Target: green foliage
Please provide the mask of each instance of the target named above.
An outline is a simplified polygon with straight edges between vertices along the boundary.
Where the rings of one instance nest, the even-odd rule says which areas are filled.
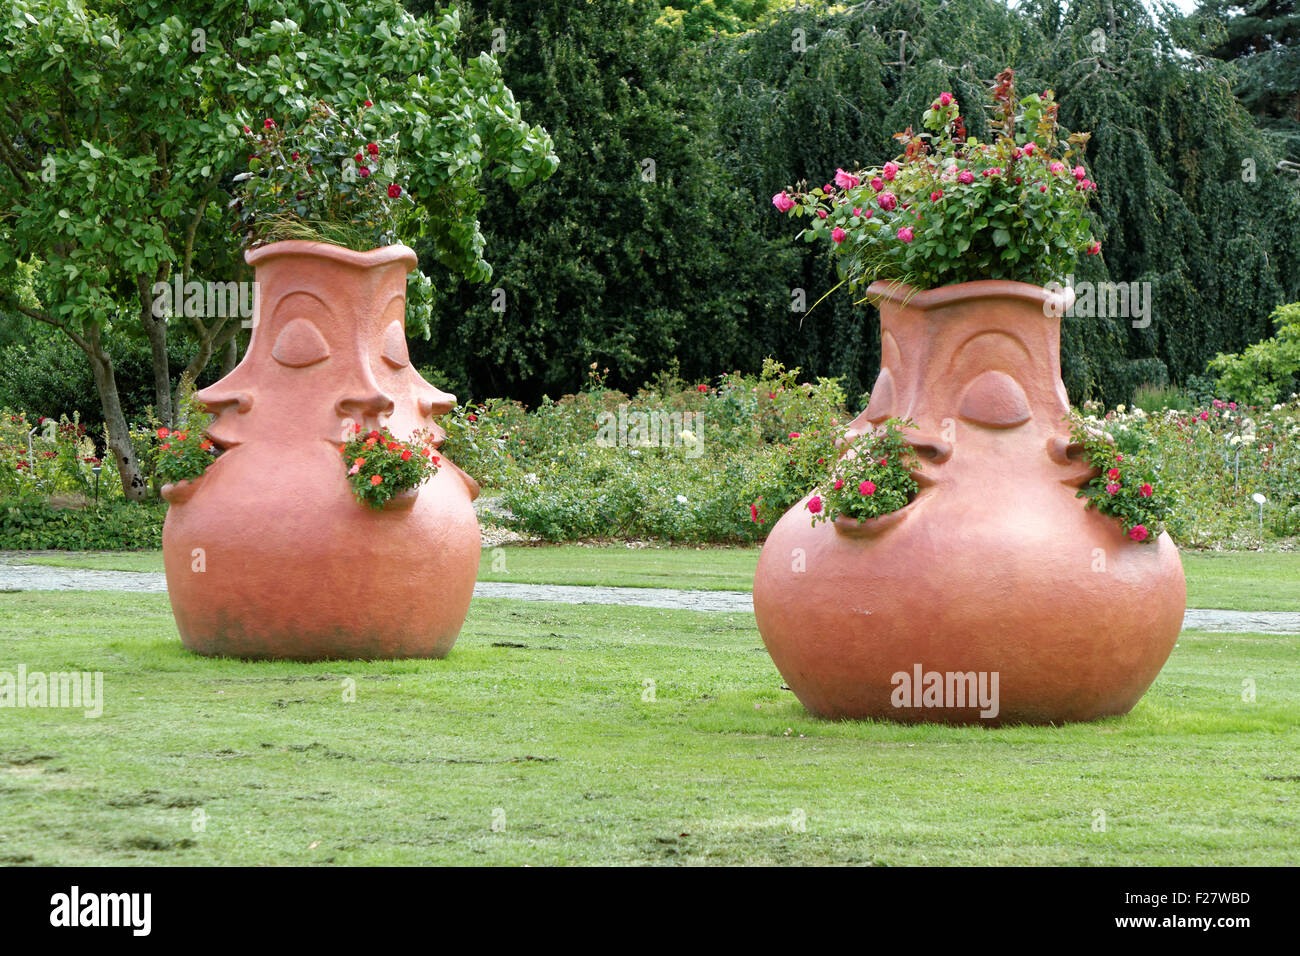
[[[67,336],[45,326],[40,326],[0,350],[0,406],[25,409],[34,414],[55,418],[77,414],[103,444],[103,414],[92,373],[83,353]],[[113,365],[125,416],[130,421],[149,420],[154,399],[150,344],[142,337],[124,335],[106,343]],[[189,346],[179,336],[168,339],[172,389],[178,385],[189,354]],[[212,364],[199,377],[200,387],[210,384],[221,375],[220,367]]]
[[[878,165],[898,152],[890,133],[904,128],[932,104],[934,90],[949,90],[962,102],[977,102],[1002,65],[1011,65],[1026,88],[1055,90],[1064,127],[1094,131],[1083,164],[1099,186],[1089,218],[1106,254],[1082,257],[1073,264],[1076,281],[1151,281],[1155,316],[1149,328],[1136,329],[1122,316],[1065,318],[1062,337],[1063,378],[1075,401],[1097,397],[1109,404],[1127,401],[1137,384],[1163,376],[1176,384],[1199,372],[1216,351],[1234,351],[1266,334],[1268,312],[1300,291],[1300,192],[1294,179],[1271,172],[1277,158],[1230,92],[1230,69],[1185,58],[1137,1],[1005,4],[988,0],[910,0],[833,12],[788,12],[765,28],[732,41],[715,43],[719,75],[717,112],[728,159],[742,189],[765,200],[784,183],[824,183],[829,170]],[[773,330],[766,351],[823,375],[841,376],[852,394],[871,384],[880,358],[873,311],[833,296],[805,315],[789,316],[783,336]],[[797,249],[799,264],[781,276],[791,288],[805,289],[810,304],[836,285],[835,259],[810,246]],[[987,142],[992,131],[979,113],[965,117],[971,134]],[[768,208],[763,232],[773,235],[783,224]],[[1258,174],[1243,181],[1247,158]]]
[[[132,503],[117,499],[102,502],[98,508],[55,508],[41,501],[0,499],[0,549],[27,550],[128,550],[160,548],[165,507],[158,501]]]
[[[497,54],[507,81],[534,120],[551,129],[560,166],[556,175],[520,196],[488,183],[482,226],[497,269],[490,290],[455,281],[436,295],[430,344],[412,343],[414,362],[431,363],[472,386],[462,399],[504,394],[537,406],[544,396],[577,391],[592,360],[611,369],[610,385],[628,392],[676,360],[681,374],[698,381],[732,369],[756,370],[770,350],[763,342],[788,314],[790,290],[782,272],[795,256],[779,242],[759,237],[755,196],[737,188],[735,170],[720,162],[713,110],[718,98],[714,66],[676,30],[655,24],[659,9],[650,0],[600,0],[596,2],[467,0],[461,4],[467,31],[462,48],[484,48],[498,36],[504,48]]]
[[[323,95],[382,103],[376,115],[397,132],[400,153],[412,162],[406,189],[427,214],[417,223],[430,259],[477,282],[490,276],[478,220],[484,178],[492,175],[517,188],[553,171],[556,163],[546,131],[526,123],[491,54],[462,58],[452,51],[460,24],[454,9],[415,19],[395,0],[355,4],[339,0],[207,0],[183,3],[155,0],[126,4],[101,0],[13,0],[0,15],[0,96],[6,104],[0,127],[0,307],[60,328],[85,352],[94,368],[124,489],[135,496],[143,491],[117,398],[106,342],[141,332],[150,337],[159,413],[169,420],[167,324],[150,311],[153,285],[173,277],[226,280],[243,272],[239,245],[221,219],[232,177],[249,155],[242,128],[273,114],[282,121],[302,120]],[[233,319],[189,314],[180,325],[198,344],[188,371],[197,379]],[[408,314],[412,329],[427,331],[429,279],[413,275]],[[23,270],[38,270],[32,283]]]
[[[171,430],[160,428],[157,433],[159,441],[154,458],[154,476],[163,484],[194,480],[201,476],[217,457],[214,447],[196,426],[191,425],[183,429]]]
[[[1197,400],[1189,393],[1175,386],[1153,383],[1143,383],[1134,390],[1132,403],[1135,408],[1139,408],[1148,414],[1153,414],[1169,409],[1188,411],[1197,404]]]
[[[93,467],[100,464],[95,445],[77,415],[56,418],[40,416],[30,417],[24,413],[0,407],[0,497],[41,500],[54,496],[86,499],[93,491]]]
[[[448,420],[448,454],[483,484],[484,512],[519,530],[552,541],[592,538],[650,538],[697,543],[759,540],[788,509],[814,491],[829,504],[836,490],[850,496],[864,479],[897,493],[891,504],[905,504],[913,492],[902,431],[887,438],[893,451],[873,451],[868,460],[840,459],[836,442],[849,418],[837,380],[803,381],[798,373],[769,360],[760,376],[729,375],[715,386],[665,379],[661,390],[647,388],[632,397],[599,386],[528,411],[517,403],[496,401],[458,408]],[[1274,408],[1249,409],[1218,400],[1189,412],[1170,407],[1153,414],[1121,406],[1106,413],[1096,402],[1084,407],[1090,433],[1106,433],[1114,443],[1084,437],[1100,478],[1083,492],[1089,503],[1123,522],[1126,532],[1141,523],[1152,540],[1165,527],[1179,544],[1197,547],[1257,547],[1263,539],[1295,536],[1300,508],[1300,399]],[[686,421],[704,437],[694,458],[686,445],[601,442],[603,416],[671,411],[699,416]],[[884,512],[876,501],[837,504],[859,519]],[[1262,539],[1251,492],[1268,496]],[[1121,468],[1117,492],[1108,492],[1111,467]],[[842,489],[834,489],[835,469],[846,470]]]
[[[1300,505],[1300,400],[1263,408],[1251,408],[1216,399],[1206,406],[1188,412],[1169,410],[1155,416],[1121,406],[1101,416],[1099,407],[1089,406],[1087,423],[1114,436],[1117,450],[1140,459],[1154,471],[1155,479],[1146,479],[1170,499],[1169,533],[1180,546],[1225,548],[1256,547],[1267,538],[1285,538],[1295,534],[1295,514]],[[1250,495],[1260,493],[1266,497],[1261,530],[1258,507]]]
[[[525,414],[518,406],[498,406],[487,414],[478,413],[477,448],[506,450],[492,453],[496,483],[484,482],[486,499],[498,496],[519,529],[549,540],[601,537],[655,538],[693,542],[758,540],[765,524],[808,493],[834,458],[836,426],[845,421],[842,390],[834,380],[800,381],[798,373],[769,360],[760,376],[727,376],[717,387],[666,380],[664,392],[648,388],[631,397],[600,387],[551,402]],[[675,415],[677,428],[637,432],[646,419],[662,422]],[[457,463],[480,478],[462,458]]]
[[[1218,354],[1208,364],[1208,371],[1217,374],[1216,389],[1222,397],[1253,405],[1271,405],[1295,388],[1297,375],[1300,371],[1300,302],[1278,307],[1272,317],[1277,329],[1276,336],[1251,345],[1240,353],[1233,355]]]
[[[269,115],[303,119],[324,92],[347,91],[380,104],[376,113],[399,130],[401,153],[412,161],[409,189],[429,213],[421,227],[438,262],[481,281],[490,275],[476,219],[483,177],[491,172],[518,188],[556,168],[549,141],[543,130],[525,123],[490,54],[463,61],[451,52],[460,27],[455,10],[430,19],[415,19],[394,0],[378,0],[360,5],[334,0],[307,3],[253,0],[239,16],[231,16],[229,0],[200,3],[84,4],[70,0],[14,0],[0,50],[0,87],[12,108],[3,121],[8,144],[23,142],[25,155],[0,172],[0,191],[11,214],[3,220],[6,242],[0,244],[0,270],[34,254],[48,262],[42,300],[54,315],[83,331],[113,294],[119,278],[156,277],[181,260],[186,225],[196,221],[247,152],[242,128]],[[189,25],[204,24],[199,37]]]
[[[702,41],[716,36],[738,34],[767,20],[775,11],[792,6],[800,0],[670,0],[662,1],[663,11],[659,22],[671,25],[681,30],[684,36],[691,41]]]
[[[1231,63],[1235,68],[1233,92],[1293,162],[1300,162],[1300,116],[1295,105],[1300,99],[1300,11],[1293,0],[1202,0],[1194,11],[1173,20],[1175,34],[1187,49]]]

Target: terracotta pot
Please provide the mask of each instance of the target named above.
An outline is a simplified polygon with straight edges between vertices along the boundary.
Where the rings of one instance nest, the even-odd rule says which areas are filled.
[[[889,417],[911,418],[918,430],[908,432],[919,456],[919,494],[906,508],[874,520],[812,523],[802,500],[774,526],[762,550],[753,591],[758,627],[779,671],[806,708],[826,717],[973,723],[1080,721],[1127,712],[1150,686],[1178,638],[1185,606],[1185,585],[1178,550],[1166,534],[1144,545],[1129,540],[1116,520],[1086,509],[1075,491],[1098,473],[1081,462],[1068,434],[1068,401],[1059,370],[1059,317],[1068,303],[1042,287],[1003,281],[980,281],[923,292],[876,282],[867,292],[881,309],[882,364],[867,409],[850,425],[849,440]],[[961,706],[956,690],[969,691],[969,677],[947,679],[947,674],[983,676],[990,700],[996,674],[998,706]],[[933,674],[942,675],[943,691],[924,696]]]
[[[184,646],[204,654],[287,659],[441,657],[452,647],[467,614],[480,556],[479,530],[472,505],[479,486],[446,458],[436,476],[377,511],[354,500],[338,446],[352,422],[369,429],[385,425],[403,439],[422,427],[444,438],[435,418],[451,410],[456,398],[431,386],[409,365],[404,330],[406,275],[417,262],[414,252],[401,244],[361,253],[327,244],[289,240],[248,251],[245,259],[255,267],[260,299],[249,348],[236,370],[196,396],[216,417],[206,433],[224,452],[200,479],[163,488],[169,507],[162,540],[170,599]]]

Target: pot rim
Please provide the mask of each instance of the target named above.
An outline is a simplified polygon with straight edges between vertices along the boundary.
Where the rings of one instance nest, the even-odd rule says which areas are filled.
[[[879,307],[888,302],[900,307],[925,312],[956,304],[991,299],[1009,299],[1025,301],[1043,308],[1045,317],[1052,315],[1059,317],[1073,304],[1075,297],[1073,289],[1056,284],[1057,288],[1046,287],[1010,280],[978,280],[941,286],[932,289],[920,290],[901,282],[878,279],[867,288],[866,298]]]
[[[371,268],[399,262],[405,263],[409,272],[417,267],[418,259],[414,250],[401,243],[384,246],[362,252],[332,243],[296,239],[278,241],[246,250],[244,256],[246,262],[253,267],[277,258],[292,256],[305,256],[328,259],[344,265],[360,268]]]

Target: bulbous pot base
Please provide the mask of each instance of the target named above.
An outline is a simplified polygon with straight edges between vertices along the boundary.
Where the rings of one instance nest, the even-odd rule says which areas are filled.
[[[196,483],[206,509],[172,508],[164,528],[164,554],[169,594],[183,645],[199,654],[257,659],[376,659],[445,656],[459,635],[474,590],[481,540],[469,493],[455,471],[444,468],[397,508],[373,509],[351,497],[336,450],[324,443],[305,455],[306,476],[334,477],[335,481],[314,483],[311,494],[286,495],[280,483],[258,498],[256,476],[243,473],[256,459],[241,460],[242,448],[228,452]],[[221,519],[235,510],[241,517],[237,523]],[[288,451],[281,466],[292,464],[297,456]]]
[[[1111,519],[1089,512],[1085,518],[1112,547],[1097,555],[1092,537],[1065,544],[1028,526],[1001,529],[1007,536],[986,538],[977,555],[961,556],[961,540],[928,535],[902,543],[870,539],[839,533],[830,522],[812,526],[797,506],[776,524],[760,555],[754,591],[755,616],[765,644],[784,680],[808,710],[827,719],[868,719],[996,726],[1009,723],[1053,724],[1126,714],[1148,689],[1179,638],[1186,588],[1177,549],[1166,534],[1150,545],[1134,546]],[[943,676],[943,693],[926,706],[919,674]],[[995,708],[978,704],[979,688],[989,689]],[[935,574],[918,578],[918,567],[934,568]],[[976,540],[989,528],[965,529]]]

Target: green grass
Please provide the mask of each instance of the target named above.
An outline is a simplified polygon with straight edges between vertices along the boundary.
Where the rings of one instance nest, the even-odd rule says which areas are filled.
[[[140,572],[160,572],[164,571],[162,551],[102,551],[68,552],[34,555],[22,559],[18,563],[57,567]]]
[[[594,586],[657,587],[708,590],[751,591],[760,548],[756,547],[709,547],[633,548],[618,544],[594,546],[564,545],[503,547],[483,550],[478,580]]]
[[[1250,610],[1300,611],[1300,552],[1183,552],[1182,558],[1188,583],[1188,605],[1192,607]]]
[[[513,546],[484,550],[480,566],[479,580],[576,585],[591,585],[747,591],[751,589],[759,548],[629,548],[623,545],[559,545],[555,546]],[[1184,551],[1189,607],[1240,610],[1300,611],[1300,552],[1241,552],[1221,553]],[[25,560],[44,565],[137,571],[162,571],[161,552],[71,552],[62,554],[35,556]]]
[[[955,728],[823,722],[807,715],[781,683],[748,616],[479,600],[447,660],[373,663],[247,663],[196,657],[181,649],[164,595],[24,592],[0,595],[0,670],[103,670],[106,706],[99,720],[60,709],[0,709],[0,864],[828,863],[933,864],[1300,864],[1296,808],[1300,797],[1300,661],[1294,636],[1185,634],[1153,689],[1128,717],[1060,728]],[[1241,701],[1244,679],[1256,681],[1258,702]],[[356,681],[356,702],[342,699],[345,678]],[[806,833],[791,827],[797,810],[806,814]],[[1106,812],[1105,832],[1092,829],[1097,809]],[[655,681],[655,701],[642,700],[646,680]],[[497,807],[505,829],[490,829]]]

